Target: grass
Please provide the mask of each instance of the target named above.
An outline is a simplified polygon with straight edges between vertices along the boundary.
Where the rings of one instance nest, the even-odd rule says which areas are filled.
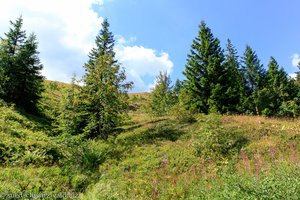
[[[2,139],[0,143],[0,193],[13,194],[22,193],[48,194],[71,193],[78,195],[82,199],[299,199],[300,195],[300,119],[290,119],[268,118],[256,116],[243,116],[196,115],[178,110],[170,115],[161,117],[149,116],[143,112],[143,106],[147,104],[148,94],[130,94],[131,110],[123,126],[118,128],[118,132],[105,140],[90,140],[84,141],[80,136],[68,138],[52,134],[51,120],[56,114],[61,95],[69,85],[52,82],[47,82],[41,105],[45,115],[39,117],[28,115],[2,102],[0,106],[0,135]]]

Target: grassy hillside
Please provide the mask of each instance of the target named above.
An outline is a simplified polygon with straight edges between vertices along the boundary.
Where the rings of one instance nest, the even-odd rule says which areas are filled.
[[[300,199],[300,119],[282,119],[247,116],[194,115],[180,111],[174,111],[172,115],[161,117],[149,116],[143,112],[142,106],[146,104],[149,97],[148,93],[130,94],[131,110],[127,119],[117,133],[106,141],[100,140],[93,140],[85,141],[79,137],[66,138],[62,136],[53,136],[52,132],[51,117],[55,116],[58,108],[60,99],[68,85],[60,83],[47,81],[40,107],[45,112],[45,117],[38,117],[25,114],[13,107],[8,106],[4,103],[0,102],[0,135],[2,139],[0,143],[0,194],[8,194],[27,193],[38,194],[45,193],[55,195],[66,193],[70,193],[83,199]]]

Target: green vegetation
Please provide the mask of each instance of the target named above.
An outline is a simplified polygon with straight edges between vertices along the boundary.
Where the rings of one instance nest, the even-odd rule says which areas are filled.
[[[296,86],[297,82],[289,77],[283,68],[279,69],[279,66],[274,57],[271,57],[268,71],[265,70],[256,53],[248,44],[240,61],[238,59],[237,53],[230,40],[227,41],[226,52],[225,56],[220,44],[219,38],[214,37],[210,28],[202,21],[199,27],[198,35],[193,41],[191,47],[191,51],[188,57],[186,67],[183,73],[186,77],[183,86],[179,93],[180,104],[186,109],[204,113],[232,113],[258,115],[273,116],[299,116],[299,87]]]
[[[129,112],[130,117],[120,129],[118,134],[111,136],[106,140],[85,140],[79,136],[53,136],[43,119],[21,113],[14,108],[1,103],[1,109],[0,132],[3,139],[0,144],[1,153],[0,192],[17,193],[21,192],[34,193],[48,193],[55,194],[63,192],[71,192],[78,193],[82,199],[155,199],[185,199],[246,199],[261,198],[280,199],[285,196],[295,200],[300,195],[299,176],[300,147],[298,142],[300,126],[299,120],[269,118],[249,116],[228,116],[195,114],[193,122],[180,120],[175,116],[171,115],[159,117],[144,115],[141,107]],[[141,94],[132,94],[129,99],[133,102]],[[141,98],[149,98],[144,93]],[[47,86],[53,82],[46,82]]]
[[[176,104],[177,100],[175,91],[172,90],[170,76],[168,76],[166,72],[164,73],[160,72],[160,73],[156,80],[156,84],[154,88],[151,93],[150,100],[148,108],[148,112],[151,114],[158,115],[165,115],[169,113],[172,107]],[[177,85],[179,84],[178,82]]]
[[[5,34],[6,38],[1,40],[0,47],[0,64],[1,68],[0,87],[0,98],[1,98],[8,102],[14,103],[28,112],[33,113],[37,111],[36,104],[40,98],[40,95],[42,91],[43,76],[41,76],[41,71],[43,67],[38,56],[36,36],[32,32],[27,39],[26,32],[22,30],[23,20],[21,16],[15,22],[11,22],[12,28],[10,28],[9,32]]]
[[[229,39],[225,55],[221,48],[219,40],[215,38],[205,23],[201,23],[198,36],[193,42],[185,72],[187,80],[177,80],[173,87],[167,73],[160,73],[155,87],[151,93],[127,94],[133,83],[125,83],[126,77],[113,52],[114,40],[107,20],[103,20],[102,29],[96,39],[96,46],[89,55],[90,59],[85,66],[86,73],[81,81],[74,76],[70,84],[48,81],[42,83],[37,71],[41,70],[37,57],[35,37],[31,35],[17,52],[27,52],[22,67],[33,67],[35,76],[23,76],[31,79],[35,93],[28,93],[26,103],[17,100],[19,90],[8,96],[7,85],[13,77],[7,70],[14,70],[18,73],[24,73],[18,66],[18,59],[22,54],[11,57],[3,50],[7,41],[2,38],[0,48],[0,95],[0,137],[0,198],[18,198],[10,195],[27,194],[38,195],[45,194],[62,199],[72,196],[84,199],[300,199],[300,135],[299,106],[300,92],[297,80],[290,80],[284,70],[280,69],[275,59],[271,57],[268,70],[264,70],[255,52],[248,45],[240,63],[235,49]],[[28,100],[30,105],[38,109],[38,113],[27,112]],[[27,63],[26,58],[34,57],[33,61]],[[27,91],[27,82],[20,91]],[[21,17],[15,22],[21,26]],[[235,113],[253,115],[231,115]],[[66,193],[70,196],[58,196]]]

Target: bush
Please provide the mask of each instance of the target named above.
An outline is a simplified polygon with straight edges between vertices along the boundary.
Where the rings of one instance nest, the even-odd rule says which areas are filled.
[[[280,116],[288,116],[293,117],[300,116],[300,104],[298,99],[296,97],[294,100],[283,102],[279,109],[280,110],[279,113]]]
[[[107,148],[106,150],[107,145],[101,145],[101,143],[98,143],[92,140],[85,141],[81,141],[80,142],[79,137],[74,136],[70,136],[70,138],[65,140],[66,144],[68,141],[66,152],[67,150],[68,155],[65,155],[65,159],[63,164],[65,169],[68,171],[70,170],[72,171],[87,172],[91,170],[96,170],[98,166],[104,162],[106,158]]]
[[[174,106],[171,111],[172,116],[174,116],[174,117],[178,122],[183,123],[191,123],[196,122],[195,113],[189,110],[186,110],[179,105],[178,104]]]
[[[242,146],[246,144],[248,140],[241,132],[235,129],[231,128],[226,128],[222,125],[221,121],[220,116],[215,114],[212,114],[207,116],[204,120],[205,120],[205,126],[198,135],[198,140],[194,143],[194,147],[197,155],[202,155],[206,157],[210,157],[211,155],[215,154],[223,156],[228,156],[234,153],[238,153],[242,147]]]

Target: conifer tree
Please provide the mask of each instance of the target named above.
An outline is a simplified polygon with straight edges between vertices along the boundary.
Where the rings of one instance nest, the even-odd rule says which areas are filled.
[[[222,99],[224,94],[224,90],[223,86],[225,83],[225,69],[222,64],[224,60],[223,52],[221,48],[219,39],[214,37],[209,27],[202,21],[199,27],[198,35],[193,41],[190,54],[188,54],[188,57],[185,71],[183,73],[186,77],[185,86],[185,90],[181,92],[181,102],[186,108],[199,111],[204,113],[213,112],[217,112],[222,110]]]
[[[160,72],[160,73],[157,77],[155,86],[152,92],[151,91],[150,101],[150,105],[149,103],[151,113],[152,113],[156,115],[164,115],[168,113],[173,105],[177,102],[176,101],[175,93],[173,93],[173,89],[171,85],[171,81],[170,76],[168,76],[166,72]]]
[[[5,88],[6,82],[8,79],[7,74],[6,76],[4,65],[5,67],[5,62],[7,59],[5,58],[6,56],[4,49],[5,47],[5,42],[6,41],[2,40],[0,42],[0,98],[3,98],[5,93]]]
[[[263,67],[263,65],[261,65],[257,55],[255,51],[253,51],[251,47],[247,44],[244,54],[242,58],[242,65],[241,70],[243,77],[243,81],[245,88],[245,98],[243,104],[244,109],[246,113],[255,114],[260,114],[261,110],[259,106],[260,101],[259,98],[259,91],[263,88],[265,76],[265,71]]]
[[[75,135],[82,133],[83,133],[84,126],[85,128],[87,122],[85,121],[86,115],[84,101],[81,97],[80,93],[81,89],[77,82],[75,74],[74,74],[72,78],[70,86],[65,92],[61,100],[60,105],[60,112],[56,120],[55,121],[57,129],[64,134]]]
[[[177,96],[179,95],[180,90],[183,86],[183,82],[178,79],[177,78],[173,89],[174,94]]]
[[[111,57],[113,60],[113,64],[117,62],[115,59],[114,44],[115,41],[113,36],[112,32],[109,31],[109,26],[110,26],[107,19],[104,19],[103,23],[102,24],[102,28],[99,33],[96,37],[95,42],[95,46],[91,51],[89,54],[89,60],[86,65],[86,67],[91,66],[92,66],[97,62],[98,58],[105,55]]]
[[[4,82],[2,86],[4,91],[4,95],[1,97],[6,101],[15,103],[16,99],[15,95],[16,89],[19,84],[19,81],[15,73],[18,69],[20,64],[19,55],[20,50],[23,45],[26,38],[26,33],[22,29],[23,21],[22,17],[20,17],[14,22],[10,21],[10,23],[12,27],[10,28],[8,33],[5,33],[6,38],[1,38],[1,55],[0,62],[3,73],[3,76],[7,77],[6,81]]]
[[[283,115],[282,108],[291,103],[286,103],[293,100],[296,96],[296,88],[293,81],[288,78],[288,74],[285,72],[283,68],[279,68],[278,64],[274,57],[271,57],[268,66],[269,67],[266,73],[266,79],[264,88],[260,92],[260,102],[263,114],[268,116],[273,115]]]
[[[227,80],[225,84],[226,84],[225,98],[223,104],[223,112],[242,112],[241,105],[240,106],[243,97],[242,92],[243,94],[243,88],[242,77],[239,70],[240,70],[240,64],[238,60],[237,51],[229,39],[227,41],[226,49],[225,60],[224,64],[226,73],[225,76]]]
[[[125,82],[126,78],[124,70],[120,66],[115,58],[115,54],[113,50],[114,42],[112,33],[108,30],[109,24],[106,18],[102,24],[102,29],[96,39],[96,47],[92,49],[91,53],[89,55],[90,58],[88,62],[85,66],[86,73],[83,78],[84,85],[81,92],[82,98],[84,101],[84,108],[86,125],[84,128],[84,133],[90,138],[99,137],[106,139],[119,124],[121,123],[122,115],[126,110],[128,105],[128,97],[127,92],[132,86],[131,82],[127,83]]]
[[[38,45],[36,39],[36,35],[32,33],[26,40],[20,51],[19,55],[20,63],[18,73],[15,73],[16,78],[18,78],[19,82],[15,92],[16,98],[16,103],[24,107],[28,110],[35,109],[37,103],[40,98],[40,95],[43,90],[43,82],[44,78],[41,74],[41,69],[42,71],[43,66],[40,61],[39,56],[39,52],[37,51]]]
[[[43,77],[41,74],[41,71],[43,67],[38,57],[39,53],[37,50],[38,44],[36,40],[36,36],[32,33],[27,39],[26,32],[22,30],[23,20],[20,16],[15,22],[11,22],[12,28],[10,28],[9,32],[5,34],[6,38],[1,40],[0,57],[0,66],[3,76],[5,79],[4,83],[2,83],[2,87],[3,93],[2,98],[8,102],[14,103],[18,106],[23,108],[28,111],[32,112],[36,112],[36,105],[40,97],[40,94],[43,89],[42,87]]]

